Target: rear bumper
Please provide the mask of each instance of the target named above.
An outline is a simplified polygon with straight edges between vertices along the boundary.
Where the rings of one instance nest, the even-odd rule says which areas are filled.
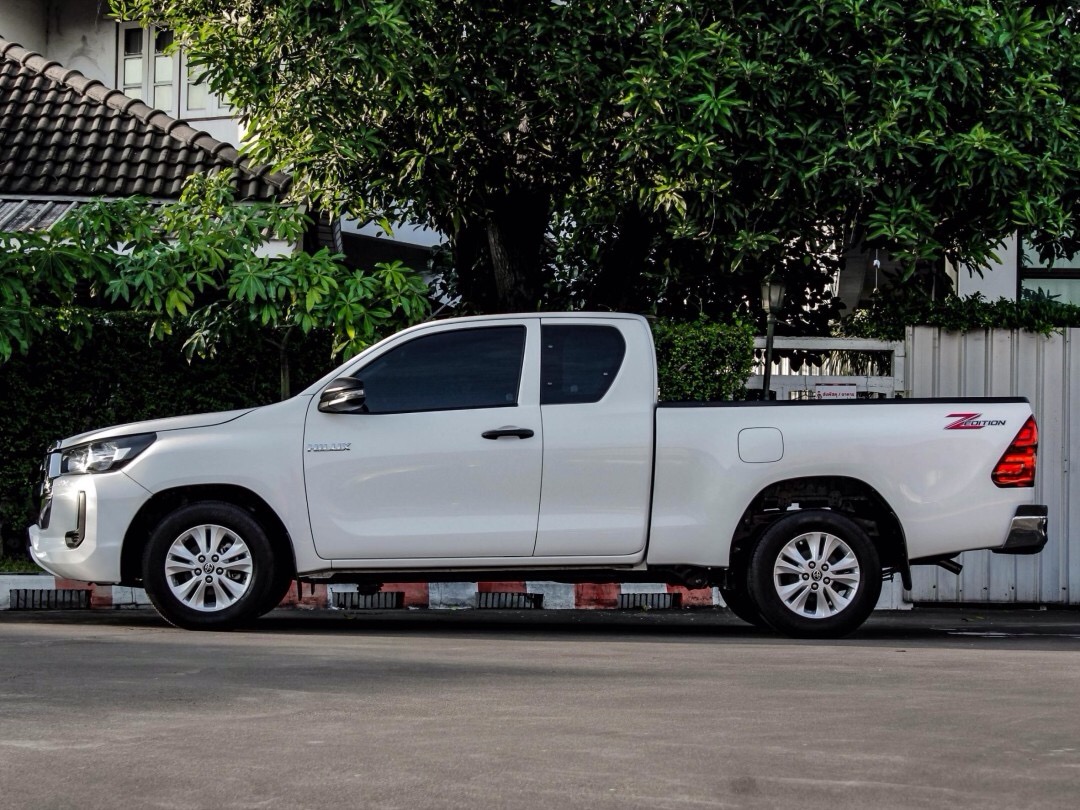
[[[1011,522],[1010,530],[1005,542],[1001,547],[993,549],[994,553],[1019,555],[1038,554],[1047,543],[1048,507],[1044,505],[1023,505],[1017,507]]]

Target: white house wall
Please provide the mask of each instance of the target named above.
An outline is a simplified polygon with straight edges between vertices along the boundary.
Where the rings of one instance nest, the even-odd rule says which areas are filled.
[[[116,23],[98,13],[99,4],[68,0],[64,2],[45,2],[41,0],[5,0],[0,5],[0,35],[61,64],[66,68],[77,70],[90,78],[99,80],[111,87],[116,85]]]
[[[114,21],[103,18],[98,14],[98,3],[70,2],[51,4],[47,31],[48,43],[43,55],[58,62],[66,68],[76,70],[111,87],[116,87],[116,25]]]
[[[4,0],[0,5],[0,36],[12,42],[18,43],[29,49],[43,53],[47,45],[46,26],[46,3],[41,0]]]
[[[917,602],[963,602],[1080,604],[1080,507],[1072,510],[1071,503],[1080,504],[1080,476],[1071,476],[1070,459],[1080,456],[1080,337],[1080,329],[1071,329],[1047,338],[1023,331],[993,330],[958,334],[927,327],[908,329],[905,379],[912,397],[1024,396],[1030,400],[1041,430],[1035,500],[1049,506],[1049,543],[1039,556],[995,555],[987,551],[964,553],[960,559],[965,568],[959,577],[936,567],[915,567],[910,598]]]
[[[982,276],[965,266],[961,266],[957,274],[957,294],[962,297],[968,297],[978,292],[991,302],[1003,298],[1015,300],[1017,295],[1018,273],[1018,241],[1015,236],[1009,238],[995,250],[998,261],[992,262],[988,268],[982,268]]]

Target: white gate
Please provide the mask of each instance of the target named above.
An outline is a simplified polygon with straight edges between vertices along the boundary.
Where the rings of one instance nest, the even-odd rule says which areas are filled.
[[[773,343],[774,352],[770,388],[779,400],[824,398],[847,391],[862,396],[891,398],[904,392],[905,343],[866,339],[797,337],[776,337]],[[751,390],[761,390],[764,380],[764,361],[760,356],[753,373],[745,386]],[[814,362],[803,362],[796,371],[789,355],[793,353],[803,358],[812,354]],[[766,338],[757,337],[754,343],[755,350],[765,350]]]
[[[917,567],[913,570],[914,587],[909,597],[915,601],[1080,604],[1080,507],[1071,510],[1071,503],[1080,503],[1080,483],[1070,473],[1070,459],[1080,451],[1080,355],[1076,348],[1080,330],[1072,329],[1047,337],[1021,331],[993,330],[957,334],[926,326],[908,329],[905,378],[912,397],[1026,396],[1031,402],[1041,431],[1035,501],[1049,506],[1049,543],[1042,553],[1033,557],[997,555],[987,551],[965,553],[960,560],[965,568],[959,577],[937,568]]]

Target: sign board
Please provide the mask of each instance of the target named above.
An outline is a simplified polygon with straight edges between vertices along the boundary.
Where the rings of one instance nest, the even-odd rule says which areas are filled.
[[[857,383],[816,383],[815,388],[816,398],[822,400],[857,399]]]

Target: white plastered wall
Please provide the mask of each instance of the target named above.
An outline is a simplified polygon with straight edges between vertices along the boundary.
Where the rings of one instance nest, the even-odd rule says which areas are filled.
[[[1001,298],[1015,300],[1017,293],[1018,249],[1018,239],[1014,236],[1007,239],[995,252],[999,260],[992,262],[988,268],[982,268],[982,275],[970,270],[967,266],[960,266],[957,275],[957,292],[962,297],[968,297],[979,291],[988,301],[995,301]]]

